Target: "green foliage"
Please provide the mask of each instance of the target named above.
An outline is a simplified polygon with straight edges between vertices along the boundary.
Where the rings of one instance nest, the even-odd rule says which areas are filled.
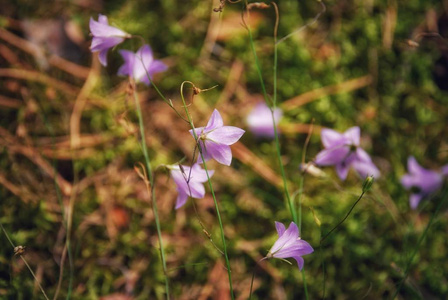
[[[326,11],[316,23],[278,45],[278,96],[280,108],[292,97],[370,74],[372,83],[350,92],[327,93],[304,105],[288,109],[282,122],[286,126],[311,123],[341,131],[356,125],[361,127],[364,147],[373,157],[382,174],[346,221],[319,247],[320,238],[344,217],[362,191],[362,180],[351,171],[346,182],[339,182],[332,168],[325,168],[326,178],[305,177],[301,236],[315,248],[315,253],[305,256],[305,271],[310,299],[322,298],[324,277],[322,260],[325,264],[325,294],[327,299],[378,299],[392,296],[403,275],[407,261],[442,197],[436,194],[415,212],[409,209],[408,196],[398,180],[406,171],[406,158],[412,154],[425,167],[436,169],[448,161],[447,92],[436,86],[434,72],[436,61],[446,54],[446,39],[425,36],[428,11],[435,11],[440,19],[443,6],[439,1],[347,1],[325,1]],[[130,293],[137,299],[164,299],[164,276],[159,255],[156,229],[146,188],[133,169],[143,160],[132,101],[126,96],[125,79],[114,75],[122,62],[117,49],[136,49],[142,45],[139,39],[124,42],[108,55],[110,66],[101,70],[99,80],[90,93],[81,118],[81,133],[92,138],[79,150],[70,150],[70,119],[76,97],[47,84],[11,78],[0,81],[0,94],[22,101],[18,108],[2,108],[0,125],[13,139],[12,143],[4,136],[0,145],[0,219],[15,244],[28,247],[25,256],[34,270],[40,270],[40,280],[49,296],[55,293],[59,275],[59,265],[65,241],[66,211],[71,195],[63,194],[59,200],[53,177],[32,158],[39,155],[74,187],[79,188],[75,193],[72,245],[74,256],[74,283],[71,299],[95,299],[115,293]],[[230,125],[245,127],[244,118],[261,89],[246,31],[238,29],[228,37],[218,37],[213,47],[208,49],[211,19],[222,31],[240,21],[241,4],[226,4],[222,15],[214,14],[212,3],[201,1],[116,1],[105,1],[101,12],[109,17],[111,23],[150,42],[156,58],[162,58],[170,67],[167,72],[156,76],[157,87],[180,109],[179,85],[185,80],[192,80],[199,88],[218,87],[196,97],[190,107],[196,126],[204,126],[209,113],[216,105]],[[264,177],[265,173],[235,157],[231,168],[210,164],[216,171],[213,180],[223,218],[237,295],[247,295],[252,273],[259,259],[264,257],[276,238],[274,221],[291,222],[282,189]],[[189,202],[183,209],[172,211],[176,195],[173,181],[159,168],[156,172],[156,188],[173,298],[196,298],[211,286],[210,298],[225,290],[226,275],[223,258],[204,232],[210,234],[217,248],[222,248],[211,196]],[[448,294],[447,225],[445,203],[418,252],[400,296],[404,299],[442,298]],[[150,155],[156,169],[159,164],[171,164],[185,157],[189,164],[195,142],[185,133],[188,128],[158,97],[153,88],[140,87]],[[0,16],[0,27],[8,29],[7,17],[18,19],[56,19],[64,10],[64,16],[81,26],[87,50],[89,17],[97,18],[98,11],[94,6],[81,7],[70,1],[55,1],[55,5],[44,5],[38,1],[7,1],[8,14]],[[254,299],[304,299],[302,278],[294,262],[291,266],[279,260],[268,260],[265,267],[256,269]],[[1,233],[0,246],[0,299],[42,299],[34,288],[33,278]],[[270,10],[253,10],[253,33],[268,94],[273,95],[273,30],[276,15]],[[279,1],[280,18],[279,38],[295,31],[313,18],[322,9],[317,1]],[[297,192],[301,175],[299,171],[306,134],[285,131],[280,141],[291,192]],[[16,52],[20,62],[14,65],[1,56],[0,63],[8,68],[31,69],[81,88],[85,80],[56,69],[41,70],[32,56],[8,44]],[[247,131],[241,142],[270,169],[280,174],[272,141],[257,139]],[[241,63],[243,70],[234,91],[225,100],[219,99],[233,79],[229,75],[235,62]],[[308,146],[306,161],[311,161],[321,148],[316,128]],[[68,296],[69,266],[66,260],[59,299]],[[35,155],[27,156],[15,150],[17,145],[34,149]],[[385,22],[396,16],[395,27],[388,33]],[[91,54],[85,54],[81,65],[89,66]],[[310,206],[323,225],[318,228]],[[408,46],[410,38],[419,43],[418,47]],[[392,38],[388,45],[386,33]]]

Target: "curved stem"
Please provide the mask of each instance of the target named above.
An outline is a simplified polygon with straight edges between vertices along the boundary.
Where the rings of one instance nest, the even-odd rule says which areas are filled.
[[[334,231],[347,219],[357,204],[363,197],[365,193],[364,189],[361,194],[357,200],[352,206],[349,211],[343,219],[333,228],[325,235],[321,238],[320,243],[321,243]]]
[[[209,187],[211,191],[218,220],[219,223],[224,255],[226,263],[226,267],[228,275],[229,284],[231,297],[232,300],[235,299],[234,294],[232,283],[231,271],[230,262],[228,257],[227,248],[224,231],[223,225],[219,208],[212,184],[207,167],[203,154],[203,150],[199,142],[197,144],[203,163],[204,169],[206,173]],[[189,81],[184,81],[181,86],[180,91],[181,97],[187,118],[191,128],[195,141],[198,141],[198,136],[195,131],[195,127],[188,109],[183,93],[183,89],[185,84],[187,83],[195,87],[193,83]]]

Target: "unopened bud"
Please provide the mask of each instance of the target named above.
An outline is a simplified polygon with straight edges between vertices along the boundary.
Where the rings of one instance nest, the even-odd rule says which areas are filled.
[[[364,193],[370,190],[372,186],[374,181],[374,177],[371,175],[369,176],[365,179],[365,180],[363,184],[362,189]]]

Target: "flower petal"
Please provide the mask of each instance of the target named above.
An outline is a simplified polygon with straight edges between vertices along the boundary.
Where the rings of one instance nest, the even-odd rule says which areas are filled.
[[[178,198],[177,196],[175,208],[176,210],[183,206],[186,202],[188,198],[188,195],[182,191],[179,191]]]
[[[230,166],[232,159],[232,153],[230,147],[227,145],[215,143],[211,141],[206,141],[205,144],[205,149],[206,157],[210,157],[214,159],[218,162],[224,165]]]
[[[281,237],[285,231],[286,230],[284,224],[279,222],[275,221],[275,224],[277,232],[279,237]]]
[[[359,146],[360,142],[360,128],[357,126],[349,128],[347,131],[345,131],[343,135],[349,139],[354,145]]]
[[[111,26],[110,26],[106,23],[104,23],[104,15],[99,21],[99,22],[96,21],[92,18],[90,18],[89,24],[90,30],[93,36],[100,37],[120,37],[124,38],[128,36],[129,35],[125,32],[115,27]],[[106,16],[106,20],[107,22],[107,18]]]
[[[219,112],[215,109],[212,114],[206,126],[205,131],[207,132],[213,129],[224,126],[223,125],[223,120]]]
[[[214,142],[226,145],[231,145],[237,142],[245,132],[244,130],[237,127],[231,126],[224,126],[215,129],[208,133],[207,134],[207,139],[214,141]]]
[[[350,151],[349,147],[345,145],[340,145],[338,146],[320,151],[317,155],[314,162],[318,165],[323,166],[335,165],[341,162],[346,158]]]
[[[362,178],[363,179],[364,179],[368,176],[373,176],[376,180],[380,175],[380,173],[378,169],[374,164],[373,162],[369,161],[365,161],[355,160],[351,165],[359,174]]]
[[[348,174],[349,169],[349,165],[345,164],[346,163],[336,164],[336,171],[338,175],[338,176],[341,180],[345,180]]]
[[[411,194],[410,197],[410,206],[414,211],[418,206],[418,205],[422,199],[424,197],[420,194]]]
[[[321,137],[322,143],[326,149],[327,148],[334,147],[334,146],[342,144],[346,141],[346,137],[342,134],[334,130],[326,128],[325,128],[321,130]]]
[[[119,69],[117,73],[119,75],[125,75],[132,76],[133,74],[133,70],[135,59],[135,53],[132,52],[127,50],[120,50],[119,52],[122,57],[124,61],[124,63]]]

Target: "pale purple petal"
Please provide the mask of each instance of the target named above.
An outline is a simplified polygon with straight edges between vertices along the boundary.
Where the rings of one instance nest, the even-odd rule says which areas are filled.
[[[344,163],[341,163],[336,165],[336,171],[338,176],[341,180],[345,180],[348,174],[349,169],[349,165],[348,165]]]
[[[275,258],[275,254],[280,250],[285,247],[287,247],[295,242],[299,236],[299,231],[297,225],[293,222],[291,222],[288,228],[279,239],[275,242],[270,251],[273,255]]]
[[[208,181],[207,174],[205,170],[201,168],[199,164],[194,164],[192,167],[191,176],[192,180],[199,182],[204,182]],[[210,178],[213,176],[214,172],[214,170],[208,170],[208,174]]]
[[[96,37],[120,37],[124,38],[129,36],[127,33],[115,27],[111,26],[109,26],[106,18],[106,23],[104,23],[104,19],[101,19],[99,23],[92,18],[91,17],[89,24],[92,35]]]
[[[411,194],[410,197],[410,207],[415,210],[418,206],[418,205],[422,199],[423,198],[421,194]]]
[[[275,224],[277,232],[280,238],[284,233],[285,231],[286,230],[284,224],[279,222],[275,221]]]
[[[321,130],[321,139],[323,144],[325,148],[328,148],[343,144],[347,141],[347,138],[342,134],[334,130],[326,128],[325,128]]]
[[[208,156],[206,157],[210,157],[214,159],[218,162],[225,165],[230,166],[232,159],[232,155],[230,147],[228,145],[218,144],[210,141],[206,141],[205,146],[205,152]]]
[[[163,72],[167,70],[168,69],[167,65],[162,62],[163,61],[158,60],[154,60],[152,64],[150,66],[148,70],[148,72],[150,75],[151,76],[157,73]]]
[[[126,76],[124,75],[132,76],[133,72],[133,68],[135,60],[135,55],[133,52],[126,50],[120,50],[119,52],[122,57],[124,61],[124,63],[119,69],[117,73],[119,75]]]
[[[206,150],[204,142],[201,141],[200,143],[202,151],[202,156],[201,153],[198,153],[197,163],[201,164],[208,161],[213,158],[210,153],[211,152],[206,151]],[[202,159],[203,158],[205,159]]]
[[[108,49],[103,49],[105,50],[100,51],[99,55],[99,59],[100,63],[104,66],[107,66],[107,57]]]
[[[380,174],[379,170],[378,169],[372,161],[365,161],[355,160],[355,161],[351,163],[351,166],[358,172],[362,179],[364,179],[368,176],[372,176],[375,178],[379,178]]]
[[[299,270],[302,270],[303,268],[304,263],[304,259],[300,256],[292,256],[297,262]]]
[[[361,148],[359,147],[357,147],[356,152],[357,159],[364,162],[370,162],[372,161],[368,153]]]
[[[411,155],[408,159],[408,171],[411,173],[417,174],[421,172],[423,169],[418,163],[416,159],[412,156]]]
[[[178,191],[178,196],[176,200],[175,210],[176,208],[176,210],[183,206],[186,202],[188,198],[188,195],[183,191]]]
[[[307,242],[296,238],[294,241],[292,238],[292,242],[290,245],[282,247],[281,249],[277,251],[273,257],[280,258],[285,258],[292,257],[296,255],[304,255],[312,253],[314,250]]]
[[[401,183],[407,190],[412,188],[414,185],[414,180],[413,176],[409,174],[406,174],[401,177]]]
[[[93,37],[91,46],[90,48],[92,52],[96,52],[104,50],[108,50],[113,47],[122,42],[125,39],[118,37]]]
[[[215,109],[212,114],[206,126],[205,131],[208,132],[213,129],[224,126],[223,125],[223,120],[219,112]]]
[[[99,23],[107,25],[109,24],[108,21],[108,20],[107,16],[100,14],[99,13],[98,21]]]
[[[243,135],[245,131],[237,127],[231,126],[223,126],[218,128],[217,128],[208,133],[207,134],[207,139],[212,141],[216,143],[227,145],[231,145],[237,142],[241,137]]]
[[[356,126],[348,129],[348,130],[344,132],[344,136],[348,138],[350,138],[349,139],[353,145],[359,146],[360,142],[360,128],[357,126]]]
[[[205,195],[205,189],[203,183],[197,182],[193,181],[195,180],[190,180],[188,184],[187,185],[189,189],[188,190],[188,195],[193,198],[203,198]]]
[[[344,145],[340,145],[333,148],[325,149],[318,153],[316,157],[314,162],[318,165],[323,166],[335,165],[338,164],[344,160],[348,155],[350,151],[349,147]]]
[[[446,165],[442,167],[442,171],[441,171],[443,176],[448,176],[448,165]]]

